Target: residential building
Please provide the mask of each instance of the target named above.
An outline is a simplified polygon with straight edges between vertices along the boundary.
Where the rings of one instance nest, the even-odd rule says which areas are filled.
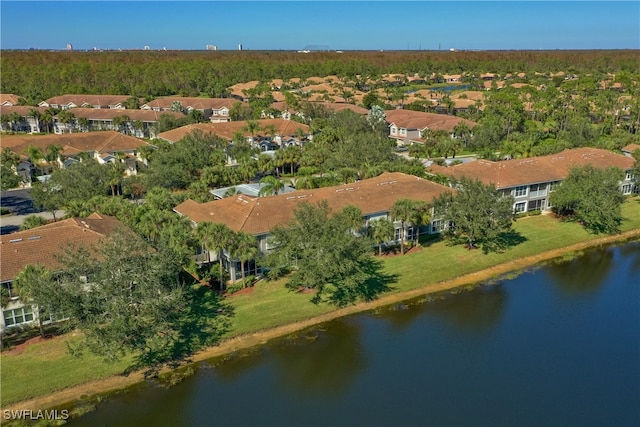
[[[188,97],[179,97],[172,96],[168,97],[161,97],[140,106],[141,110],[166,111],[176,111],[178,108],[186,113],[195,110],[201,111],[204,119],[215,123],[220,122],[226,122],[231,121],[229,113],[231,108],[238,100],[230,98],[210,98]]]
[[[118,228],[124,226],[115,218],[95,213],[85,219],[75,218],[63,220],[27,230],[0,236],[0,245],[3,253],[0,259],[0,284],[8,295],[8,303],[2,305],[2,315],[0,319],[0,331],[4,332],[8,328],[27,326],[37,321],[37,312],[31,304],[20,299],[19,292],[13,285],[16,276],[28,265],[38,264],[42,265],[55,274],[64,269],[59,257],[69,246],[82,247],[89,249]],[[54,319],[45,319],[49,321]]]
[[[453,116],[409,110],[397,109],[385,111],[386,116],[385,120],[389,123],[389,136],[404,144],[409,145],[413,143],[423,143],[423,134],[427,131],[446,131],[454,138],[454,128],[460,123],[464,123],[470,128],[476,127],[476,123],[468,120]]]
[[[75,95],[64,95],[53,97],[39,103],[38,106],[46,108],[53,108],[63,110],[78,108],[113,109],[124,109],[126,101],[131,98],[131,96],[125,95]]]
[[[2,105],[0,108],[0,114],[2,118],[0,125],[2,131],[32,133],[38,133],[46,131],[48,125],[41,119],[47,109],[43,107],[8,105]]]
[[[361,210],[365,221],[364,231],[370,222],[384,218],[390,218],[390,210],[397,199],[421,200],[430,203],[443,193],[452,191],[451,188],[414,176],[396,172],[383,174],[377,177],[337,186],[306,190],[300,190],[289,193],[257,198],[241,194],[205,203],[199,203],[189,199],[174,208],[175,212],[189,218],[193,226],[206,221],[225,224],[234,231],[242,231],[256,236],[261,253],[267,253],[271,248],[268,238],[273,227],[286,225],[292,219],[294,210],[303,202],[315,204],[326,200],[334,213],[349,205],[355,206]],[[442,222],[435,220],[419,230],[408,224],[405,236],[409,240],[417,234],[438,232]],[[240,262],[229,258],[225,251],[223,262],[232,279],[236,280],[241,277]],[[248,264],[249,270],[245,274],[261,274],[261,269],[254,261]],[[205,253],[198,257],[200,261],[216,259],[217,254]],[[399,241],[401,234],[401,224],[397,221],[394,241]]]
[[[20,97],[18,95],[12,94],[0,94],[0,106],[4,107],[5,106],[13,106],[18,105]]]
[[[515,200],[513,208],[515,213],[550,209],[549,197],[558,184],[567,177],[572,168],[591,165],[597,168],[617,167],[625,172],[625,178],[620,184],[620,189],[623,194],[629,195],[635,192],[631,172],[634,163],[634,159],[602,149],[590,148],[579,148],[566,150],[557,154],[521,159],[515,159],[496,162],[485,160],[480,160],[448,167],[432,165],[428,168],[428,172],[436,173],[457,179],[464,177],[479,180],[486,184],[493,184],[502,194],[513,196]]]
[[[125,166],[125,174],[130,175],[137,174],[137,161],[145,161],[140,156],[139,148],[151,145],[142,140],[113,131],[102,131],[57,135],[53,134],[36,136],[28,135],[9,135],[2,138],[2,146],[21,156],[24,163],[28,157],[30,146],[38,148],[43,155],[47,154],[51,146],[59,147],[58,158],[51,162],[41,159],[34,161],[30,159],[32,170],[37,167],[36,175],[50,173],[55,163],[57,167],[64,167],[68,164],[67,159],[77,159],[81,153],[85,153],[89,158],[93,158],[101,163],[121,161]],[[31,181],[26,174],[23,178],[28,185]]]
[[[248,140],[257,144],[262,138],[267,136],[274,142],[281,145],[293,138],[297,138],[301,134],[308,139],[312,138],[309,126],[298,122],[278,118],[276,119],[255,120],[259,127],[253,134],[248,130],[247,121],[224,122],[218,123],[204,123],[187,125],[179,128],[160,133],[158,138],[174,143],[179,141],[188,134],[197,130],[206,133],[214,134],[230,142],[231,142],[237,132],[241,132]]]
[[[76,132],[85,132],[107,130],[113,130],[140,138],[147,138],[152,139],[157,136],[157,126],[162,115],[166,114],[171,116],[175,119],[185,118],[184,113],[169,111],[139,110],[127,109],[108,109],[74,108],[72,112],[74,118],[70,121],[66,122],[61,121],[58,117],[54,117],[53,127],[54,133],[60,134]]]
[[[629,157],[633,157],[633,155],[634,151],[639,150],[640,150],[640,144],[629,144],[621,149],[622,153],[626,156]]]
[[[346,109],[350,110],[360,115],[366,116],[368,114],[369,110],[363,107],[347,103],[325,102],[312,102],[312,105],[317,105],[332,112],[337,113]],[[271,104],[271,107],[275,110],[281,112],[280,117],[287,120],[291,119],[292,116],[297,116],[304,119],[304,115],[301,111],[294,109],[285,102],[283,101],[278,101]],[[267,114],[263,112],[263,117]]]

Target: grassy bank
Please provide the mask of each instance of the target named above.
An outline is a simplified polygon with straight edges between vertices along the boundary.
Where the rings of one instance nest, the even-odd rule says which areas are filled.
[[[382,303],[410,295],[414,292],[426,293],[441,288],[442,283],[469,274],[505,265],[509,268],[520,268],[513,262],[542,253],[557,250],[601,238],[588,233],[576,223],[564,223],[546,216],[534,216],[518,220],[513,226],[521,242],[502,253],[483,254],[480,250],[469,251],[460,246],[449,246],[447,242],[439,241],[404,256],[382,257],[385,273],[397,275],[398,279],[384,297]],[[70,356],[66,349],[66,342],[79,338],[68,335],[29,345],[20,351],[2,354],[1,374],[2,384],[2,407],[39,396],[51,396],[50,400],[37,402],[41,405],[52,405],[79,398],[81,394],[89,394],[125,386],[140,379],[139,374],[126,378],[119,376],[130,360],[125,360],[115,364],[107,364],[97,357],[88,355],[78,358]],[[257,331],[270,330],[278,326],[296,324],[304,326],[303,320],[323,316],[336,316],[366,309],[372,306],[365,304],[338,311],[328,306],[316,306],[309,302],[310,294],[288,292],[281,281],[269,282],[261,281],[249,292],[235,295],[228,300],[235,310],[230,331],[225,336],[229,340],[216,351],[203,352],[200,358],[234,350],[234,340],[245,340],[244,344],[259,343],[261,338],[256,339]],[[623,207],[625,221],[621,231],[640,230],[640,199],[627,200]],[[107,379],[81,391],[72,389],[65,393],[54,393],[60,390],[101,379]],[[450,286],[458,286],[474,279],[464,278],[463,282],[450,282]],[[40,406],[32,406],[27,409],[46,409]],[[280,334],[289,330],[281,329]],[[491,277],[492,272],[483,277]]]

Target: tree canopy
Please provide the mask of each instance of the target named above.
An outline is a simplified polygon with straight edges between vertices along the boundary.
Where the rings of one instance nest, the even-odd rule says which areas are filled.
[[[456,192],[445,193],[437,198],[434,203],[436,215],[446,221],[453,221],[453,226],[447,232],[449,236],[465,241],[468,248],[474,248],[479,245],[485,252],[502,249],[505,243],[503,239],[511,229],[514,219],[513,206],[514,200],[512,196],[503,196],[497,192],[495,186],[484,184],[480,181],[464,177],[459,181],[455,183]]]
[[[590,165],[571,169],[567,178],[560,183],[550,197],[550,203],[556,213],[566,218],[576,219],[581,222],[590,230],[595,233],[616,233],[623,219],[621,209],[624,198],[619,188],[619,183],[624,177],[624,172],[617,168],[600,169]]]
[[[328,203],[324,201],[316,205],[302,203],[294,212],[294,216],[288,225],[275,227],[272,231],[271,243],[274,249],[267,256],[265,264],[270,279],[289,273],[287,287],[293,290],[315,290],[313,303],[327,302],[340,306],[351,304],[358,300],[369,300],[385,287],[375,288],[371,285],[375,282],[381,284],[376,279],[380,277],[379,267],[372,258],[371,242],[353,234],[354,223],[349,211],[332,215]]]

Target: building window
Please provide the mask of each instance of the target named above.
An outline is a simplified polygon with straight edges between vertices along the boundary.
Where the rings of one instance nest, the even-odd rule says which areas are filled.
[[[445,221],[443,220],[437,220],[432,222],[432,233],[436,233],[441,232],[445,230]]]
[[[554,181],[549,184],[549,192],[551,192],[555,190],[560,183],[560,181]]]
[[[406,135],[406,129],[402,128],[401,130],[400,128],[400,134],[402,135]]]
[[[545,196],[547,193],[547,185],[545,184],[532,184],[529,189],[529,193],[530,197],[536,197]]]
[[[398,134],[397,133],[397,128],[395,127],[391,127],[390,131],[392,135]]]
[[[526,186],[519,186],[515,188],[514,193],[514,197],[523,197],[527,195],[527,191],[528,187]]]
[[[630,180],[632,179],[632,173],[629,171],[627,171],[625,175],[625,180],[629,181]]]
[[[32,306],[28,305],[19,308],[6,310],[3,311],[3,315],[5,320],[5,324],[7,327],[11,326],[18,325],[30,322],[34,320],[33,310]]]
[[[528,211],[540,210],[544,210],[545,208],[545,199],[538,199],[540,200],[535,200],[529,201],[528,206]]]
[[[622,186],[622,192],[624,195],[628,195],[632,193],[633,191],[633,184],[626,184]]]
[[[14,299],[18,297],[20,297],[19,296],[13,287],[11,282],[4,282],[6,283],[2,283],[2,287],[6,290],[6,294],[9,298]]]
[[[394,241],[399,242],[401,238],[401,228],[395,228],[394,231]]]
[[[514,212],[517,213],[525,212],[526,210],[526,202],[519,202],[514,205]]]

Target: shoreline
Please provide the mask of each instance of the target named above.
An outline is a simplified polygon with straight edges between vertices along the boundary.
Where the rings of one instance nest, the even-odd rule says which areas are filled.
[[[630,241],[640,238],[640,229],[635,229],[612,236],[599,237],[575,244],[500,264],[492,267],[427,286],[411,290],[383,296],[371,302],[363,302],[347,307],[335,310],[329,313],[304,320],[231,338],[216,346],[207,348],[192,355],[187,362],[176,369],[180,369],[186,366],[237,351],[264,344],[273,339],[342,317],[379,308],[429,294],[453,289],[475,283],[486,281],[514,271],[520,271],[532,266],[575,252],[612,243]],[[8,405],[2,410],[42,410],[80,404],[85,401],[90,402],[91,398],[101,394],[120,391],[145,380],[143,372],[135,372],[127,376],[118,375],[88,382],[55,392],[50,395],[37,397]],[[162,373],[174,371],[175,369],[165,369]]]

